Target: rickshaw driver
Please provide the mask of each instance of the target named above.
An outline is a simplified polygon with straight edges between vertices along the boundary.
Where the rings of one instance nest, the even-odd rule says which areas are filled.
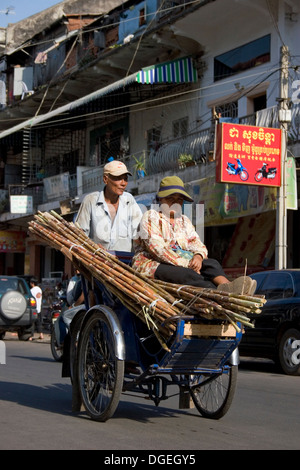
[[[114,251],[133,252],[133,240],[136,236],[138,227],[142,216],[142,211],[132,195],[125,191],[128,184],[128,175],[131,175],[124,163],[119,161],[114,160],[104,165],[103,176],[103,181],[105,185],[104,190],[94,192],[86,196],[83,200],[77,216],[76,221],[84,231],[94,242],[102,245],[106,250]]]
[[[133,253],[133,239],[137,237],[137,231],[142,215],[142,211],[132,195],[125,191],[128,184],[128,175],[132,175],[123,162],[113,160],[105,165],[103,171],[103,181],[106,187],[101,191],[97,191],[85,196],[79,209],[76,222],[83,230],[95,243],[99,244],[108,251]],[[92,296],[90,295],[91,304],[93,304]]]
[[[105,165],[103,171],[103,181],[106,187],[101,191],[97,191],[85,196],[79,209],[76,222],[93,241],[109,251],[133,253],[133,241],[137,236],[137,232],[140,221],[142,217],[142,211],[132,195],[125,191],[128,184],[128,175],[132,175],[123,162],[113,160]],[[89,299],[91,307],[96,302],[91,288],[89,286]],[[126,371],[136,372],[135,368],[129,364],[126,364]]]
[[[80,207],[75,221],[83,230],[95,243],[99,244],[108,251],[133,253],[133,241],[137,236],[137,232],[140,221],[142,217],[142,211],[132,195],[125,191],[128,184],[128,175],[132,175],[123,162],[113,160],[105,165],[103,171],[103,181],[105,185],[104,190],[93,192],[84,197]],[[90,306],[95,305],[96,301],[90,285],[89,287],[89,300]],[[70,321],[70,310],[68,316]]]

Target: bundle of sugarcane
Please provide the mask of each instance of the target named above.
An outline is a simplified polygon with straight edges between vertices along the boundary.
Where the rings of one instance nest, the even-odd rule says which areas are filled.
[[[229,294],[223,293],[214,289],[198,288],[187,286],[179,286],[169,283],[152,280],[138,273],[90,239],[78,225],[68,222],[52,210],[51,213],[38,213],[35,217],[35,221],[29,222],[29,230],[36,238],[58,250],[71,259],[75,266],[79,268],[88,280],[97,279],[132,312],[146,322],[163,343],[172,335],[176,328],[176,323],[178,316],[187,315],[195,315],[208,319],[220,319],[231,323],[238,330],[237,322],[245,325],[252,326],[246,314],[253,313],[260,313],[260,309],[264,302],[263,298]]]
[[[120,261],[113,255],[87,237],[83,231],[75,225],[66,221],[54,212],[50,213],[38,213],[35,217],[35,221],[29,222],[29,231],[38,239],[59,250],[66,256],[72,259],[73,263],[79,268],[88,280],[92,280],[92,277],[96,278],[130,310],[148,324],[155,333],[160,333],[165,340],[176,330],[175,319],[180,314],[180,310],[176,306],[176,299],[159,286],[156,286],[143,276],[137,275],[133,269]]]
[[[184,300],[184,308],[181,313],[200,315],[204,318],[209,319],[226,319],[239,331],[238,323],[251,327],[254,327],[247,315],[252,314],[257,314],[261,313],[261,309],[265,302],[264,296],[251,296],[240,294],[227,293],[222,291],[185,285],[176,285],[162,281],[156,281],[156,283],[163,287],[166,291],[170,293],[178,300]]]

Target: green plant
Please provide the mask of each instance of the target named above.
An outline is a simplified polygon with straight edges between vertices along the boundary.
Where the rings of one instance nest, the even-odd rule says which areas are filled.
[[[143,154],[138,158],[133,155],[132,156],[132,157],[135,161],[134,169],[136,173],[141,172],[141,171],[145,173],[143,174],[146,174],[146,170],[145,155]]]
[[[181,153],[179,156],[178,161],[180,169],[181,168],[185,168],[187,164],[188,164],[194,161],[193,158],[194,157],[190,154]]]

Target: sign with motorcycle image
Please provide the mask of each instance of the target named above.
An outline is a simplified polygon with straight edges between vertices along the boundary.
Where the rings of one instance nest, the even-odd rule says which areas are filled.
[[[241,125],[230,123],[218,123],[216,133],[216,182],[279,187],[281,184],[281,130],[273,128],[266,128],[254,126]]]

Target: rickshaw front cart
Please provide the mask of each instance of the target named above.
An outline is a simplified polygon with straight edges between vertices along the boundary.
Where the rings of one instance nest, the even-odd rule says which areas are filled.
[[[130,392],[150,398],[157,405],[168,398],[168,390],[170,385],[179,387],[179,408],[190,407],[190,397],[202,416],[219,419],[229,410],[235,390],[238,365],[238,344],[242,336],[233,326],[221,321],[201,321],[193,316],[177,316],[176,321],[176,331],[166,344],[162,344],[151,329],[117,300],[112,305],[98,305],[88,308],[81,325],[73,376],[73,411],[79,411],[83,407],[93,420],[104,421],[112,417],[118,405],[122,393]]]

